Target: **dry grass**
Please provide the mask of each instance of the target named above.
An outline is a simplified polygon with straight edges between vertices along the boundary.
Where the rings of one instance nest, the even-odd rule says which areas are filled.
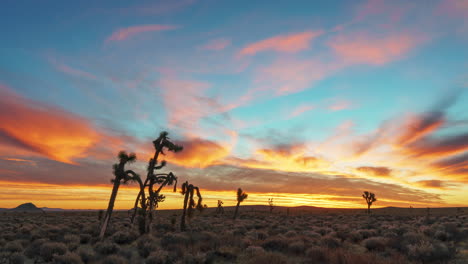
[[[104,241],[98,240],[99,222],[97,212],[52,212],[45,215],[30,213],[2,213],[0,220],[0,263],[263,263],[324,263],[339,264],[370,263],[374,264],[407,263],[468,263],[468,215],[431,216],[396,214],[378,214],[370,216],[348,213],[341,215],[336,211],[331,215],[304,212],[288,216],[280,210],[275,210],[274,214],[249,210],[243,210],[237,220],[233,221],[228,211],[223,217],[209,211],[196,215],[188,224],[186,233],[176,230],[180,218],[173,215],[181,213],[176,211],[158,211],[150,234],[139,236],[137,226],[131,226],[126,213],[116,212]]]

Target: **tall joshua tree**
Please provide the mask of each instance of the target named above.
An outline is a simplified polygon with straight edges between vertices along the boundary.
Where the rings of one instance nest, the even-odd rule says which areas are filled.
[[[136,173],[131,170],[125,170],[125,165],[128,163],[133,163],[136,159],[136,155],[133,153],[128,154],[124,151],[120,151],[118,155],[119,163],[113,165],[113,173],[115,178],[111,180],[113,187],[108,206],[101,229],[100,234],[100,239],[103,239],[111,217],[113,210],[114,205],[120,185],[121,183],[125,184],[129,181],[132,181],[140,177]]]
[[[134,210],[131,217],[131,222],[133,223],[138,210],[139,203],[141,207],[141,214],[144,222],[146,221],[147,212],[151,205],[154,205],[155,200],[155,192],[152,197],[148,197],[150,201],[147,201],[147,198],[145,192],[146,187],[149,187],[156,183],[160,184],[165,181],[159,182],[157,177],[153,171],[163,168],[167,163],[163,160],[158,166],[158,159],[160,154],[165,155],[164,150],[166,149],[173,152],[178,152],[183,150],[183,147],[175,144],[169,140],[168,132],[164,131],[160,133],[158,138],[153,141],[153,145],[155,149],[154,157],[150,159],[147,170],[147,176],[144,182],[140,182],[140,191],[136,198],[134,206]],[[149,191],[149,195],[151,195],[151,191]],[[144,227],[147,224],[143,223]],[[159,195],[159,192],[156,193]]]
[[[237,217],[239,207],[241,202],[248,198],[248,194],[244,192],[241,188],[238,188],[237,193],[237,203],[235,211],[233,218],[234,219],[238,218]]]
[[[375,194],[367,191],[363,191],[365,192],[361,196],[365,199],[368,206],[368,208],[367,213],[370,214],[370,208],[373,203],[377,201],[377,197],[376,199]]]
[[[186,181],[182,186],[182,190],[181,192],[183,196],[184,194],[184,200],[183,211],[181,221],[181,231],[185,231],[186,227],[185,223],[186,217],[191,218],[192,218],[194,209],[196,208],[200,211],[202,211],[204,207],[202,205],[202,198],[198,187],[188,183],[188,181]],[[194,195],[195,192],[198,198],[197,204],[196,202],[195,204]]]

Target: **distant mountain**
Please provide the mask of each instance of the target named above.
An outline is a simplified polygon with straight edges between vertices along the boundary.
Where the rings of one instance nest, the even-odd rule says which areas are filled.
[[[15,208],[9,210],[9,211],[20,212],[43,212],[43,210],[37,207],[32,203],[24,203]]]

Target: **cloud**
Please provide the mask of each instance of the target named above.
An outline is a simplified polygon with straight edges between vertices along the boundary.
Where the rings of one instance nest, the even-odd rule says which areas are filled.
[[[344,34],[338,35],[329,42],[329,46],[340,60],[347,64],[359,64],[382,65],[404,57],[416,46],[421,43],[422,39],[413,35],[403,33],[397,34],[392,34],[384,36],[370,35],[371,34],[360,32],[362,33]]]
[[[184,147],[183,151],[174,154],[170,153],[168,155],[168,160],[172,163],[185,167],[192,168],[204,168],[218,164],[221,164],[223,159],[224,158],[229,155],[232,145],[226,143],[222,144],[209,140],[198,138],[188,139],[190,140],[179,141],[175,141],[180,145]],[[237,137],[234,134],[233,137]]]
[[[280,171],[303,172],[323,171],[328,169],[330,165],[328,161],[322,158],[315,156],[309,154],[305,145],[298,144],[294,145],[279,145],[273,148],[261,148],[256,150],[253,157],[248,159],[234,158],[229,159],[228,163],[237,166],[241,166],[251,168],[276,170]]]
[[[388,177],[390,176],[392,171],[390,168],[384,167],[377,167],[367,166],[357,167],[357,171],[362,172],[368,175],[373,176]]]
[[[121,28],[113,32],[111,36],[107,38],[106,42],[113,41],[122,41],[135,35],[146,32],[159,31],[172,30],[178,28],[178,26],[170,25],[165,25],[151,24],[149,25],[142,25],[127,27],[125,28]]]
[[[343,110],[350,109],[354,106],[354,103],[348,100],[335,100],[334,102],[330,104],[327,108],[332,111],[339,111]]]
[[[322,34],[322,31],[306,31],[306,32],[281,35],[276,36],[253,43],[246,46],[239,52],[240,56],[250,55],[254,55],[259,52],[268,51],[272,51],[288,53],[296,53],[308,49],[311,41]]]
[[[212,40],[205,44],[199,47],[202,50],[206,50],[219,51],[224,49],[231,45],[231,41],[228,39],[222,38],[218,38],[220,39],[216,39]]]
[[[270,96],[272,91],[276,95],[284,95],[299,92],[309,88],[313,83],[318,81],[329,75],[334,69],[335,64],[327,64],[321,61],[314,59],[307,60],[293,59],[278,59],[270,65],[258,68],[255,73],[254,84],[256,88],[253,92],[266,92]]]
[[[421,186],[423,187],[430,188],[443,189],[447,186],[445,182],[440,180],[424,180],[420,181],[417,181],[416,184]]]
[[[99,79],[94,75],[90,73],[70,66],[59,62],[53,58],[49,58],[49,61],[57,70],[70,75],[77,77],[92,80],[94,80]]]
[[[309,111],[315,108],[315,106],[310,104],[303,104],[305,105],[301,105],[292,110],[289,116],[291,118],[299,116],[304,113]]]
[[[0,138],[9,148],[17,149],[31,153],[40,154],[51,159],[67,163],[74,163],[73,159],[85,156],[85,152],[93,146],[99,140],[100,136],[98,132],[94,130],[90,122],[74,114],[31,100],[22,97],[16,94],[5,86],[0,85],[0,90],[3,94],[0,98]],[[11,153],[0,153],[3,155],[8,155]],[[1,149],[5,150],[5,145]]]
[[[440,156],[457,154],[468,150],[468,133],[462,133],[462,134],[450,136],[442,137],[444,138],[438,137],[439,138],[431,137],[423,138],[407,146],[406,150],[413,155],[417,156],[421,156],[440,157]]]
[[[439,171],[443,174],[457,175],[462,176],[462,180],[468,181],[468,152],[459,155],[453,156],[436,161],[431,164],[432,168]]]

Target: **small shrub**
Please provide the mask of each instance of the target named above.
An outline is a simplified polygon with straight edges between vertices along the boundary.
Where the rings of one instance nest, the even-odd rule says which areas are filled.
[[[23,247],[20,241],[13,241],[6,243],[5,250],[10,253],[21,252],[23,251]]]
[[[249,259],[246,263],[249,264],[287,264],[288,262],[288,258],[284,255],[277,252],[265,252],[265,253],[257,255]]]
[[[135,234],[124,231],[118,231],[112,236],[112,240],[116,243],[121,245],[124,244],[128,244],[132,242],[136,239],[136,235]]]
[[[287,251],[287,250],[289,246],[288,242],[286,239],[279,237],[271,237],[267,239],[261,244],[262,246],[265,250],[274,251],[283,251],[283,252]]]
[[[88,245],[84,246],[80,246],[77,250],[77,254],[81,257],[81,259],[84,263],[88,263],[89,262],[95,258],[95,253],[92,247]]]
[[[23,254],[16,252],[12,254],[11,254],[9,258],[10,264],[21,264],[25,263],[25,256]]]
[[[96,243],[95,248],[96,252],[97,252],[103,255],[109,255],[117,253],[119,250],[120,249],[118,245],[112,242],[108,241],[102,241],[104,242],[100,242]]]
[[[145,261],[146,264],[164,264],[168,262],[169,254],[167,251],[162,250],[159,250],[152,252],[148,258]]]
[[[40,248],[40,256],[46,261],[51,261],[54,255],[64,255],[67,251],[67,247],[65,244],[57,242],[45,242]]]
[[[69,253],[67,253],[63,255],[59,255],[54,257],[54,264],[83,264],[83,262],[80,256],[75,253],[67,252]]]
[[[310,248],[306,251],[306,255],[308,259],[311,263],[321,263],[325,261],[325,258],[326,256],[324,248],[316,247],[315,246]]]
[[[365,239],[363,242],[364,247],[366,247],[369,251],[376,250],[384,250],[385,248],[386,242],[385,238],[381,237],[370,237],[372,238]]]
[[[109,255],[103,260],[102,264],[126,264],[129,262],[124,257],[117,255]]]

